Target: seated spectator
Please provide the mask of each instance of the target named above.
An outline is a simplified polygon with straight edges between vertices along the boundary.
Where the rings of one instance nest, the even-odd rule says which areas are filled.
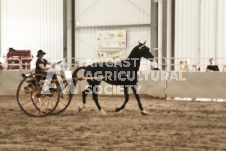
[[[200,67],[198,63],[197,65],[192,65],[192,70],[191,71],[195,72],[200,71]]]
[[[1,62],[0,63],[0,70],[4,70],[4,68]]]
[[[180,61],[180,67],[179,71],[180,71],[184,72],[185,70],[184,61]]]
[[[226,64],[223,68],[223,71],[226,72]]]
[[[189,72],[190,70],[189,64],[189,60],[185,60],[185,67],[184,65],[185,71]]]
[[[211,65],[208,65],[206,71],[207,72],[219,71],[218,65],[215,65],[215,62],[213,58],[212,58],[209,60]]]
[[[158,65],[158,63],[157,62],[153,62],[153,66],[152,64],[153,70],[159,70]]]

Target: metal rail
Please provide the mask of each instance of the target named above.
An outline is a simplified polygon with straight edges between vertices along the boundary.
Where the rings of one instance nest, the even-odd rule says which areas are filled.
[[[159,64],[160,69],[162,69],[168,71],[175,71],[173,70],[169,70],[166,68],[176,67],[176,68],[180,65],[179,61],[191,60],[190,61],[190,66],[199,64],[198,65],[203,67],[208,65],[210,64],[204,63],[211,58],[198,58],[200,57],[184,58],[186,57],[180,58],[172,57],[170,58],[160,57],[156,57],[153,59],[160,63]],[[85,66],[89,64],[88,60],[93,62],[93,63],[97,61],[98,58],[63,58],[64,62],[66,62],[61,66],[65,65],[69,68],[75,67]],[[31,70],[27,68],[26,67],[34,65],[35,66],[34,64],[26,62],[26,60],[32,60],[31,62],[35,60],[32,58],[20,58],[22,59],[16,58],[5,58],[7,59],[0,58],[1,60],[5,60],[5,62],[11,61],[15,61],[20,63],[11,63],[6,65],[11,67],[14,66],[19,66],[19,69],[13,69],[11,68],[7,70]],[[226,58],[222,57],[220,58],[215,58],[215,60],[219,61],[225,60],[226,63]],[[221,66],[225,66],[226,64],[222,63],[217,63],[217,65]],[[113,62],[111,63],[115,63],[119,60],[116,61],[116,59],[112,59]],[[47,58],[47,60],[52,60],[51,58]],[[25,65],[25,69],[21,68]],[[174,61],[174,63],[170,63],[173,61]],[[59,60],[63,60],[61,59],[59,58]],[[56,60],[55,58],[54,60]],[[74,63],[73,61],[74,59]],[[160,60],[162,61],[159,61]],[[23,63],[24,62],[26,63]]]

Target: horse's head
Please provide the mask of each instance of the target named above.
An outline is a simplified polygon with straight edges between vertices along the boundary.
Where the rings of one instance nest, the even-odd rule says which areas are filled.
[[[154,57],[150,51],[149,52],[150,49],[145,45],[146,43],[146,41],[143,43],[138,42],[139,44],[137,47],[140,57],[143,57],[150,60],[153,59],[154,59]]]

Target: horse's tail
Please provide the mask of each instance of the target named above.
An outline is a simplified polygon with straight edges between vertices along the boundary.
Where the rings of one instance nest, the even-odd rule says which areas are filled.
[[[73,72],[72,76],[73,78],[77,78],[77,73],[82,69],[86,69],[86,67],[79,67]],[[75,80],[74,82],[76,82]]]
[[[72,77],[73,78],[78,78],[77,77],[77,73],[82,69],[86,69],[86,67],[79,67],[73,72]],[[74,85],[71,87],[70,86],[70,91],[73,92],[75,91],[77,82],[77,81],[79,81],[74,79],[73,82]],[[70,97],[72,98],[73,95],[72,92]]]
[[[82,69],[86,69],[86,67],[79,67],[73,72],[72,77],[74,78],[78,78],[77,75],[78,72]],[[73,80],[74,85],[76,86],[77,82],[77,80]]]

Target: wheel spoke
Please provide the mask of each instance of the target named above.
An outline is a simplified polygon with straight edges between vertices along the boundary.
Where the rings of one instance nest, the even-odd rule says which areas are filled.
[[[31,100],[27,101],[23,104],[20,104],[23,106],[28,103],[31,102],[29,101]]]
[[[28,109],[31,111],[31,107],[33,104],[32,102]]]
[[[63,104],[65,106],[67,105],[61,102],[63,101],[59,101],[59,103]],[[59,105],[58,104],[58,106],[59,106]]]

